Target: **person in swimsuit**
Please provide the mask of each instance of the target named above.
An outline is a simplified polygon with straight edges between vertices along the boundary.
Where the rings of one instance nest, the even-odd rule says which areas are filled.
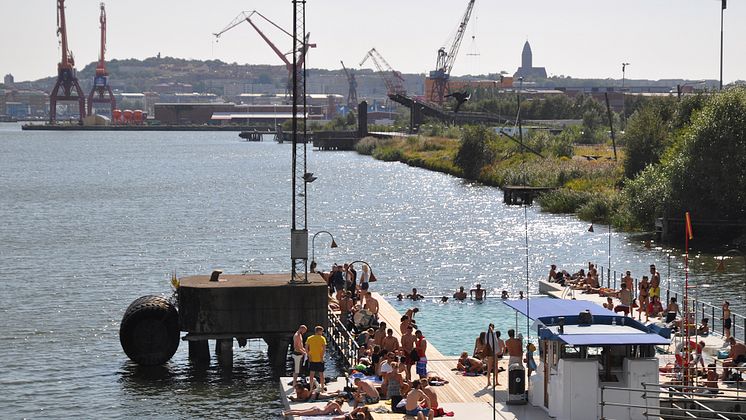
[[[424,405],[429,407],[431,403],[428,397],[420,389],[421,385],[419,381],[413,381],[412,388],[407,395],[405,408],[407,416],[412,416],[419,420],[433,420],[434,416],[434,411],[427,408],[421,408],[422,402],[424,402]]]
[[[338,400],[328,402],[324,408],[314,407],[309,409],[297,410],[287,410],[282,412],[283,417],[296,416],[317,416],[335,414],[343,414],[341,406],[345,400],[338,399]]]
[[[480,301],[481,301],[485,298],[487,293],[486,290],[481,288],[481,284],[476,284],[476,288],[470,290],[470,297],[475,300]]]
[[[307,331],[307,327],[304,325],[300,325],[293,337],[293,353],[292,357],[294,362],[293,381],[293,386],[297,386],[297,379],[299,374],[303,359],[307,356],[307,352],[304,346],[303,341],[303,336]]]
[[[729,308],[729,302],[725,301],[722,307],[723,331],[723,335],[726,340],[731,337],[731,327],[732,321],[731,312]]]
[[[649,302],[649,284],[647,276],[643,276],[638,285],[639,295],[639,301],[638,320],[641,320],[641,314],[644,309],[646,316],[646,321],[650,320],[647,311],[647,306]]]
[[[530,381],[531,374],[535,371],[537,366],[534,357],[534,353],[537,349],[533,343],[528,343],[526,349],[526,360],[528,372],[528,377]]]

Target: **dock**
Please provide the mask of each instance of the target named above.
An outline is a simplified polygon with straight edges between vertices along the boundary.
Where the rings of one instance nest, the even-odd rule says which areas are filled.
[[[515,185],[506,185],[501,187],[504,196],[503,200],[505,204],[512,205],[531,205],[536,197],[546,192],[556,189],[552,187],[538,187]]]
[[[450,383],[441,386],[431,387],[437,393],[440,407],[447,411],[454,411],[453,419],[475,420],[493,418],[493,405],[492,387],[486,387],[486,377],[482,375],[478,376],[465,376],[454,370],[458,357],[443,355],[429,340],[426,354],[428,361],[427,368]],[[530,404],[522,405],[508,405],[507,378],[507,358],[501,360],[501,364],[506,370],[497,374],[501,385],[495,388],[495,404],[496,418],[502,420],[525,419],[551,419],[545,411]],[[379,303],[379,321],[391,326],[397,339],[402,339],[398,326],[402,315],[378,293],[372,293]],[[287,399],[293,392],[290,385],[292,377],[280,377],[281,397],[284,405],[289,409],[301,409],[317,406],[323,406],[324,402],[310,403],[292,403]],[[403,419],[412,419],[413,417],[397,413],[375,413],[376,408],[383,407],[390,411],[390,401],[383,399],[380,403],[368,406],[371,410],[374,419],[380,420]],[[337,382],[332,382],[327,386],[330,393],[345,386],[344,378],[340,377]],[[350,412],[351,408],[345,403],[343,409]],[[470,348],[474,343],[464,343],[465,348]],[[416,377],[415,370],[413,366],[411,376]],[[422,331],[426,338],[428,331]]]

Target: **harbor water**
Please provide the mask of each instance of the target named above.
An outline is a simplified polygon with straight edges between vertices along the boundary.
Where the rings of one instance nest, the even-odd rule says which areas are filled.
[[[216,267],[229,272],[289,272],[290,188],[291,145],[266,142],[243,142],[232,132],[22,132],[17,124],[0,124],[0,418],[49,418],[76,417],[131,418],[151,416],[166,418],[209,417],[277,418],[281,409],[277,384],[266,362],[266,348],[258,341],[236,350],[233,370],[225,373],[215,362],[207,371],[190,368],[185,344],[170,363],[159,369],[141,369],[129,362],[119,344],[118,329],[122,314],[131,301],[145,294],[171,294],[170,275],[207,274]],[[352,260],[368,260],[378,280],[372,287],[387,297],[416,288],[427,296],[452,295],[456,288],[481,283],[494,298],[504,289],[514,295],[528,286],[536,294],[536,280],[546,276],[550,263],[574,272],[591,260],[606,267],[611,240],[611,268],[618,273],[629,269],[636,278],[646,273],[650,263],[657,264],[666,287],[670,261],[672,289],[681,290],[683,279],[683,251],[644,245],[646,237],[608,231],[601,225],[593,231],[573,216],[541,213],[536,205],[528,209],[528,280],[526,273],[526,227],[523,208],[504,206],[500,190],[398,163],[383,162],[351,152],[309,152],[309,170],[319,178],[308,187],[309,232],[330,230],[340,247],[331,249],[329,235],[317,236],[314,253],[321,269]],[[441,305],[430,299],[419,303],[421,324],[431,342],[448,355],[472,348],[476,336],[490,321],[507,326],[515,319],[494,301],[480,306],[451,302]],[[692,254],[690,279],[699,297],[717,304],[729,298],[734,312],[744,313],[744,261],[739,258],[727,259],[725,272],[715,271],[718,261],[712,254]],[[456,328],[463,336],[448,336]]]

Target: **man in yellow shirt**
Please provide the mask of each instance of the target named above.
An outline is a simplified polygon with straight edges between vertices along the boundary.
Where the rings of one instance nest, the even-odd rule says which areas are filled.
[[[316,325],[314,334],[306,339],[306,348],[309,360],[310,382],[309,380],[310,390],[314,389],[315,375],[318,371],[320,380],[319,379],[321,391],[323,390],[325,385],[324,372],[324,356],[327,343],[323,334],[324,328]]]

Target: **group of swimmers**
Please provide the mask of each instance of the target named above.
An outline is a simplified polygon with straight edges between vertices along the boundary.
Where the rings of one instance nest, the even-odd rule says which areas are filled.
[[[458,291],[453,294],[452,298],[459,301],[463,301],[468,298],[477,301],[484,301],[487,297],[487,290],[482,288],[482,284],[477,283],[474,288],[470,289],[468,295],[463,286],[460,286]],[[411,293],[406,294],[400,293],[396,297],[398,301],[409,300],[416,301],[425,299],[425,296],[419,293],[416,288],[413,288]],[[507,290],[502,290],[500,297],[502,299],[509,299],[510,297]],[[444,303],[448,302],[449,298],[448,296],[442,296],[439,302]],[[519,291],[519,299],[524,299],[524,291]]]

